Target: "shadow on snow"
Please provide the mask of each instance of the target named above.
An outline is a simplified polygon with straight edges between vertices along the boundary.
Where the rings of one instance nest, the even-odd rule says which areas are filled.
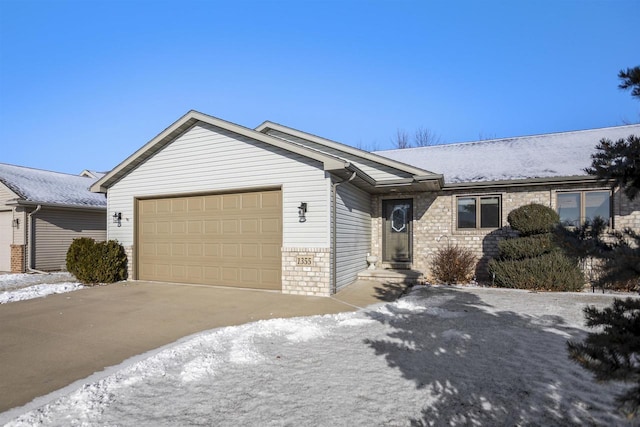
[[[403,377],[414,382],[416,388],[426,392],[427,402],[414,402],[422,408],[421,418],[411,420],[411,425],[587,425],[618,424],[622,419],[611,413],[611,389],[603,388],[592,380],[590,374],[568,360],[566,346],[567,339],[579,339],[585,335],[584,331],[567,326],[560,316],[531,317],[507,311],[496,311],[473,293],[460,289],[430,287],[421,289],[420,299],[427,302],[426,307],[411,307],[411,295],[395,305],[387,305],[385,310],[367,313],[371,317],[389,327],[388,340],[364,340],[379,356],[383,356],[391,368],[398,369]]]

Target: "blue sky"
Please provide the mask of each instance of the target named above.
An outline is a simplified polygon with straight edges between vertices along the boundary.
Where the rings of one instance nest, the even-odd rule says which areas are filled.
[[[114,1],[0,0],[0,162],[71,173],[111,169],[192,108],[250,128],[269,120],[344,143],[370,149],[388,149],[398,128],[412,133],[419,127],[429,128],[447,143],[621,125],[640,121],[640,103],[618,87],[617,71],[640,64],[639,1],[628,1],[349,1]]]

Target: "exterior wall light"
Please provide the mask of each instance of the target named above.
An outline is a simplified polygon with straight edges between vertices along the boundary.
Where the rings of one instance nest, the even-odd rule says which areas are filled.
[[[307,203],[306,202],[302,202],[298,208],[299,223],[300,222],[306,222]]]
[[[122,214],[121,212],[115,212],[112,217],[113,219],[113,223],[116,223],[119,228],[121,226]]]
[[[20,224],[19,218],[16,218],[12,220],[12,227],[15,228],[19,228],[19,222]]]

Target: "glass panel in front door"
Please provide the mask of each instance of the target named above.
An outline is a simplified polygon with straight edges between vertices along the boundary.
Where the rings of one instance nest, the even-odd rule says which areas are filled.
[[[383,261],[388,262],[411,262],[412,256],[411,251],[412,229],[412,199],[404,200],[383,200]]]

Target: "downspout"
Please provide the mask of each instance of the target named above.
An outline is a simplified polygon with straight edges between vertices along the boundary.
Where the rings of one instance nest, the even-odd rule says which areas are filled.
[[[350,178],[337,183],[332,183],[332,295],[337,292],[337,187],[342,184],[350,182],[355,178],[357,173],[354,171]]]
[[[36,270],[32,268],[32,260],[33,238],[33,220],[32,216],[38,212],[42,207],[42,205],[37,205],[37,207],[35,210],[28,214],[27,240],[27,264],[26,268],[27,272],[33,272],[37,273],[48,274],[48,273],[42,271]]]

